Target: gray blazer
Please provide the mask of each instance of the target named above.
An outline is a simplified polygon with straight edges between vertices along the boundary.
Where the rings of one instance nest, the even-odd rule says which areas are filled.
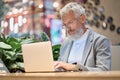
[[[82,63],[81,64],[77,64],[76,67],[76,69],[86,71],[106,71],[111,70],[111,54],[109,41],[106,37],[94,32],[91,30],[89,30],[88,38],[87,39],[86,44],[83,55],[82,59]],[[60,61],[67,62],[68,60],[69,54],[72,46],[72,42],[68,37],[63,43],[60,50],[60,55],[58,59],[58,61]]]

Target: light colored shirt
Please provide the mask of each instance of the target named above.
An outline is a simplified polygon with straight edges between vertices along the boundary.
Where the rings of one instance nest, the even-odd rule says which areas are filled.
[[[68,63],[74,63],[81,64],[83,54],[85,46],[87,39],[89,30],[88,30],[79,38],[81,39],[74,40],[70,53],[68,59]]]

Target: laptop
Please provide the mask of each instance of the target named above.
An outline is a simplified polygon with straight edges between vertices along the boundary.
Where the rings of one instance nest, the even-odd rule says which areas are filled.
[[[23,44],[22,47],[23,56],[24,64],[25,72],[54,72],[55,71],[54,66],[53,56],[52,51],[51,42],[49,41],[45,42],[41,42],[28,44]]]

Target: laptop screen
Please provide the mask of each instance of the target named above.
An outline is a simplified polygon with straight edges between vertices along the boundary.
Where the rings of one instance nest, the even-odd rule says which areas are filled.
[[[53,58],[52,50],[51,43],[52,42],[48,41],[46,42],[42,42],[27,44],[23,44],[22,46],[23,58],[24,62],[25,72],[39,72],[50,71],[54,71]]]

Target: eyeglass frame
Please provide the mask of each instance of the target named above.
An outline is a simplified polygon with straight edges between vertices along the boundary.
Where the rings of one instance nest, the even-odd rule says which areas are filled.
[[[73,25],[77,19],[76,18],[72,20],[67,23],[68,24],[63,24],[63,27],[66,27],[70,25]]]

